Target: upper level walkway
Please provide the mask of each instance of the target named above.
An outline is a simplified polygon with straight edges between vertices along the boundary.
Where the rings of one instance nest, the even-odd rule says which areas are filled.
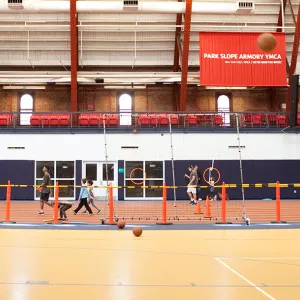
[[[289,129],[289,115],[286,113],[262,112],[232,113],[200,112],[141,112],[137,113],[129,112],[124,112],[120,113],[114,112],[83,112],[79,113],[61,112],[48,112],[42,113],[16,112],[12,113],[4,112],[0,112],[0,133],[12,132],[25,133],[62,133],[71,132],[98,133],[105,130],[110,133],[127,133],[135,131],[152,133],[159,132],[167,132],[171,130],[174,132],[236,132],[238,126],[241,132],[276,132]],[[300,126],[300,113],[297,119],[297,126]]]

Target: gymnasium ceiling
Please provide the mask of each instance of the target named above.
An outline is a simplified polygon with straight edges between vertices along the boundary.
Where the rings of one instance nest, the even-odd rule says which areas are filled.
[[[173,72],[176,27],[181,28],[178,41],[182,50],[183,44],[184,14],[182,14],[182,25],[176,25],[177,14],[170,11],[178,4],[177,0],[162,1],[158,0],[140,0],[139,3],[152,2],[154,6],[159,4],[162,11],[150,13],[129,11],[111,12],[78,12],[79,64],[78,80],[80,84],[95,84],[95,78],[104,78],[105,85],[140,84],[167,83],[181,82],[180,67],[178,72]],[[38,7],[47,3],[52,7],[52,11],[29,11],[25,9],[7,9],[7,0],[3,0],[0,7],[0,84],[42,84],[52,82],[59,84],[70,83],[70,15],[64,8],[68,1],[58,0],[53,1],[23,0],[24,6]],[[192,13],[190,44],[188,84],[199,84],[199,31],[261,31],[276,32],[281,1],[277,0],[253,0],[255,10],[246,12],[225,12],[229,7],[236,4],[236,0],[216,1],[193,0],[193,3],[204,3],[208,9],[212,5],[217,8],[204,14]],[[286,39],[287,58],[290,63],[294,37],[295,25],[291,10],[287,0],[283,28],[287,35]],[[291,6],[297,18],[297,14],[299,1],[291,0]],[[300,72],[300,60],[297,64],[296,73]],[[109,1],[94,1],[106,3]],[[123,1],[110,1],[115,3]]]

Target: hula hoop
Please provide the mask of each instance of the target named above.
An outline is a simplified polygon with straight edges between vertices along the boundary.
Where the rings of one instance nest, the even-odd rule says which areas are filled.
[[[139,170],[143,171],[145,175],[145,179],[146,177],[147,176],[145,171],[141,168],[134,168],[131,172],[129,177],[132,183],[136,185],[142,185],[144,180],[142,179],[141,178],[142,182],[140,183],[141,182],[136,182],[133,180],[132,179],[132,175],[134,171]]]
[[[218,179],[216,181],[215,179],[215,184],[217,184],[219,182],[220,178],[220,173],[218,169],[214,168],[212,169],[216,171],[218,175]],[[209,182],[205,179],[205,175],[206,173],[211,167],[207,168],[203,173],[203,178],[206,183],[209,184]]]

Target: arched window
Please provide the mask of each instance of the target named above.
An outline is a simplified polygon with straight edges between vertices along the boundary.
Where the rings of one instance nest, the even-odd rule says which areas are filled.
[[[29,94],[25,94],[21,96],[20,101],[20,125],[30,125],[30,117],[32,116],[33,108],[33,97]]]
[[[224,120],[225,126],[228,125],[226,126],[230,125],[230,100],[228,96],[226,95],[220,95],[217,100],[217,109],[218,113],[222,115]]]
[[[132,97],[128,94],[125,93],[125,94],[120,95],[119,99],[119,103],[120,121],[120,125],[128,125],[126,126],[132,125],[132,114],[131,116],[132,110]]]

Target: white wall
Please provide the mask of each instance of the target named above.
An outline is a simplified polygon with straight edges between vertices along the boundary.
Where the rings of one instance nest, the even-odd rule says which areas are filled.
[[[104,145],[104,138],[103,134],[0,134],[0,160],[7,160],[105,160]],[[138,134],[107,134],[107,140],[108,160],[149,160],[171,160],[170,139],[170,134]],[[174,160],[180,160],[195,159],[204,160],[219,159],[225,160],[238,159],[238,149],[229,149],[228,146],[233,146],[238,144],[236,134],[196,133],[190,134],[182,134],[173,134]],[[267,134],[241,134],[241,145],[247,147],[242,152],[242,159],[300,159],[300,135],[295,134],[273,133]],[[8,150],[7,147],[25,147],[25,150]],[[121,149],[121,146],[138,146],[138,149]]]

